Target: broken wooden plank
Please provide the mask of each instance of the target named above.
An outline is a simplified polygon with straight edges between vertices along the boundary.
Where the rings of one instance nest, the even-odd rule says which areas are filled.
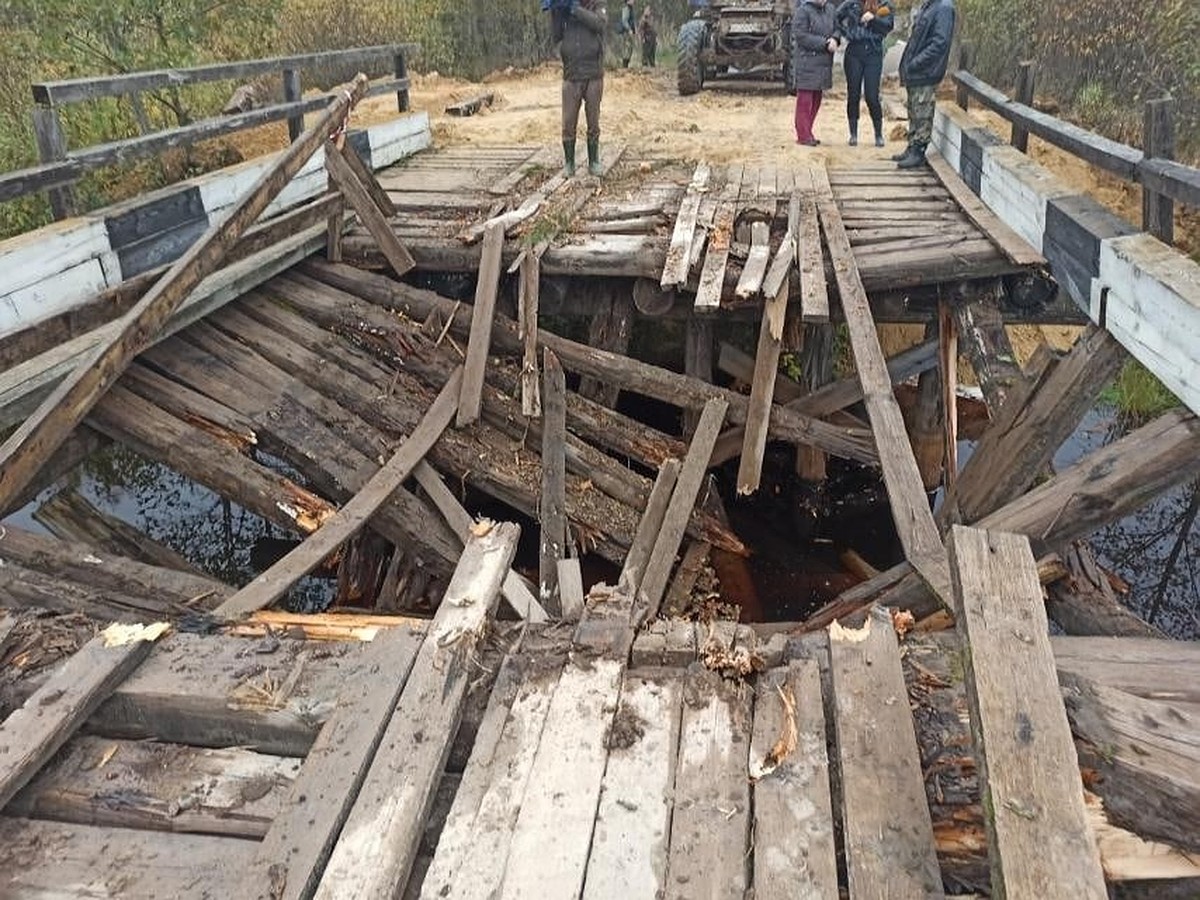
[[[766,222],[755,221],[751,226],[751,243],[750,250],[735,289],[735,296],[741,299],[748,299],[761,292],[770,259],[770,225]]]
[[[786,280],[790,279],[792,270],[797,261],[795,236],[799,223],[800,198],[798,192],[793,192],[789,200],[787,229],[772,260],[762,285],[762,294],[767,297],[774,297]]]
[[[472,116],[483,108],[490,107],[494,101],[495,92],[484,92],[468,99],[447,105],[444,111],[451,116],[462,117]]]
[[[396,216],[397,210],[388,193],[380,184],[374,170],[368,167],[356,150],[342,139],[332,142],[339,156],[343,159],[358,181],[367,192],[376,207],[384,217],[389,218]],[[343,197],[341,205],[345,202]]]
[[[737,213],[743,168],[740,164],[729,167],[726,185],[722,189],[716,210],[696,295],[694,310],[697,315],[709,315],[719,310],[724,287],[725,275]]]
[[[947,544],[957,604],[959,633],[969,650],[964,656],[966,695],[969,703],[991,864],[992,894],[1012,898],[1034,896],[1048,900],[1104,900],[1108,896],[1095,841],[1089,828],[1077,755],[1060,695],[1042,593],[1028,540],[1023,536],[954,526]]]
[[[750,748],[749,775],[753,784],[754,826],[754,895],[757,900],[826,900],[837,895],[837,871],[824,716],[818,663],[813,660],[796,660],[786,668],[759,675],[756,691],[753,733]]]
[[[196,748],[183,745],[112,739],[81,735],[70,740],[6,808],[6,814],[71,823],[261,840],[284,807],[284,800],[304,761],[298,758],[260,754],[238,748]]]
[[[644,603],[650,619],[655,614],[661,602],[687,523],[705,478],[713,447],[728,407],[724,400],[712,399],[705,405],[700,421],[684,461],[642,579],[638,600],[639,607]]]
[[[583,900],[661,896],[666,888],[666,874],[682,701],[682,683],[669,672],[626,673],[613,728],[608,735],[608,755],[587,868]]]
[[[326,867],[315,896],[321,900],[344,897],[389,897],[408,879],[428,809],[458,724],[468,684],[473,677],[470,662],[499,596],[501,583],[512,562],[519,530],[516,525],[487,523],[468,542],[390,721]]]
[[[953,311],[960,347],[971,363],[993,423],[997,421],[1008,398],[1025,378],[1013,348],[998,304],[1001,285],[997,283],[976,293],[966,302],[955,306]]]
[[[954,491],[958,473],[958,417],[957,394],[958,359],[958,338],[956,322],[950,305],[945,299],[939,299],[938,308],[939,367],[941,390],[941,404],[943,422],[944,462],[943,485],[947,493]]]
[[[829,636],[837,745],[840,762],[846,864],[851,898],[887,897],[920,900],[944,897],[914,727],[895,634],[889,612],[876,607],[861,630],[846,629],[835,623],[830,627]]]
[[[522,413],[528,417],[537,418],[541,416],[540,381],[537,354],[537,341],[540,289],[540,256],[527,252],[522,255],[519,270],[518,317],[519,335],[524,347],[520,381],[521,391]]]
[[[578,896],[582,890],[607,756],[607,741],[617,704],[624,664],[613,659],[596,659],[585,662],[568,661],[553,695],[511,838],[502,889],[492,895],[509,900],[518,898]]]
[[[162,623],[150,626],[113,625],[81,647],[57,673],[0,724],[0,810],[24,786],[112,692],[148,655],[156,639],[168,629]]]
[[[686,283],[691,266],[694,235],[701,201],[705,194],[711,171],[707,163],[701,162],[697,166],[677,214],[660,280],[660,286],[664,291],[676,288]]]
[[[230,618],[235,618],[265,607],[284,596],[299,579],[313,570],[343,543],[361,530],[380,507],[408,477],[448,426],[457,407],[462,375],[461,366],[453,374],[417,426],[387,463],[378,469],[357,493],[303,542],[216,609],[215,614]]]
[[[633,541],[624,563],[619,581],[635,598],[641,584],[674,489],[680,470],[679,460],[670,458],[665,460],[660,468]]]
[[[563,611],[558,594],[557,563],[566,556],[567,526],[565,514],[565,422],[566,400],[565,375],[554,352],[546,348],[544,352],[543,418],[541,458],[542,478],[539,500],[540,545],[539,600],[552,610]]]
[[[325,164],[330,180],[342,194],[371,236],[396,275],[402,275],[414,268],[415,262],[411,254],[398,238],[390,223],[387,215],[378,203],[373,190],[361,179],[357,170],[347,159],[356,152],[352,149],[339,152],[331,145],[326,155]],[[395,206],[389,197],[386,205],[395,213]]]
[[[557,579],[559,598],[563,621],[576,622],[582,617],[584,606],[584,591],[580,563],[577,557],[557,560]]]
[[[818,185],[815,180],[819,178],[811,169],[797,177],[800,197],[797,224],[794,234],[796,263],[799,270],[801,289],[801,321],[808,323],[824,323],[829,321],[829,305],[825,267],[817,205]]]
[[[283,900],[309,897],[315,890],[338,835],[350,813],[421,646],[425,632],[396,627],[377,637],[362,657],[368,676],[347,680],[337,698],[337,704],[306,757],[285,804],[258,847],[253,866],[253,884],[243,895]],[[281,890],[268,894],[269,884],[282,884]]]
[[[632,292],[626,287],[615,287],[601,282],[592,289],[596,304],[588,329],[587,345],[618,354],[627,356],[633,327],[633,303]],[[611,409],[616,409],[620,393],[619,387],[608,384],[604,380],[585,377],[580,380],[578,394]]]
[[[482,393],[486,367],[491,341],[492,323],[501,275],[501,259],[504,237],[504,227],[492,224],[485,232],[474,303],[471,314],[471,324],[460,403],[456,423],[457,427],[462,428],[478,420],[482,405]]]
[[[703,569],[710,562],[711,545],[702,541],[691,541],[681,556],[659,610],[661,614],[672,618],[686,616],[691,609],[693,593]]]
[[[760,327],[756,359],[737,481],[738,495],[747,495],[756,492],[759,486],[767,440],[769,421],[774,403],[774,394],[789,294],[789,285],[785,282],[777,294],[765,304]]]
[[[207,275],[211,274],[226,256],[227,249],[245,232],[331,133],[335,131],[366,89],[367,77],[359,75],[348,90],[338,96],[305,134],[292,144],[229,213],[210,228],[133,307],[114,328],[45,399],[35,412],[0,446],[0,508],[4,510],[91,409],[129,362],[155,338],[173,314]]]
[[[750,791],[747,773],[751,726],[751,693],[700,666],[693,666],[686,675],[675,787],[675,807],[671,825],[665,897],[669,900],[693,900],[697,898],[742,898],[749,886]]]
[[[1019,266],[1046,267],[1046,258],[1010,227],[979,198],[936,150],[927,152],[926,158],[929,166],[943,186],[966,215],[1013,264]]]
[[[464,545],[469,538],[474,522],[471,516],[445,484],[440,475],[423,460],[416,468],[414,474],[417,481],[459,539]],[[502,587],[502,594],[513,610],[520,617],[535,623],[548,622],[548,616],[522,577],[511,569],[505,576]]]

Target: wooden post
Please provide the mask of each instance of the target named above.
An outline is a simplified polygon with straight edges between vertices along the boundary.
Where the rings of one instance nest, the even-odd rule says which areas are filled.
[[[395,55],[395,75],[397,79],[408,78],[407,62],[405,52],[402,50]],[[402,112],[407,112],[410,108],[410,95],[408,86],[403,86],[397,92],[398,111]]]
[[[217,270],[234,244],[341,123],[366,90],[367,78],[360,74],[349,89],[335,99],[301,140],[292,145],[225,217],[216,223],[168,270],[118,324],[111,337],[99,344],[0,447],[0,509],[20,492],[138,354],[151,344],[172,314],[207,276]]]
[[[708,383],[713,383],[713,325],[711,321],[692,314],[687,321],[685,340],[685,374]],[[683,418],[683,431],[685,436],[689,436],[694,432],[699,418],[698,414],[690,410],[685,410]]]
[[[32,113],[33,125],[40,163],[49,163],[66,159],[67,145],[57,109],[50,106],[36,105]],[[67,218],[75,214],[77,207],[75,191],[73,185],[66,185],[49,189],[48,193],[52,211],[55,221]]]
[[[523,357],[521,375],[522,414],[535,419],[541,416],[541,403],[539,387],[539,371],[537,355],[538,312],[540,296],[540,257],[530,250],[522,254],[519,269],[519,335],[523,343]]]
[[[1144,131],[1143,150],[1146,158],[1173,159],[1175,147],[1173,114],[1175,103],[1173,97],[1147,101],[1144,111]],[[1167,244],[1174,244],[1174,204],[1172,200],[1143,186],[1143,228]]]
[[[958,68],[962,71],[969,72],[974,65],[975,53],[975,45],[971,42],[964,42],[960,45],[959,63]],[[959,83],[956,87],[956,104],[965,111],[969,108],[969,91]]]
[[[540,602],[553,613],[562,609],[558,596],[558,562],[566,556],[565,477],[565,420],[566,398],[565,377],[562,367],[553,351],[546,349],[544,353],[543,370],[542,482],[539,515],[541,529],[540,548]]]
[[[957,475],[957,382],[958,338],[954,313],[949,303],[944,299],[939,301],[938,317],[943,420],[944,450],[944,487],[948,493],[953,490]]]
[[[1019,62],[1014,98],[1017,102],[1028,106],[1032,106],[1034,95],[1035,74],[1034,63],[1028,60]],[[1025,154],[1028,149],[1028,131],[1013,122],[1011,134],[1011,145]]]
[[[285,69],[282,74],[284,98],[285,102],[294,102],[302,99],[302,90],[300,72],[296,69]],[[294,143],[303,132],[304,128],[304,118],[302,113],[288,118],[289,140]]]
[[[343,232],[343,227],[345,219],[345,200],[340,200],[335,206],[327,218],[327,237],[326,258],[331,263],[341,263],[343,256],[342,246]]]

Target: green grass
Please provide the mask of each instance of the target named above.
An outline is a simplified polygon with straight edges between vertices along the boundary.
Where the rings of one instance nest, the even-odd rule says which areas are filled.
[[[1101,395],[1101,401],[1116,408],[1121,415],[1135,421],[1146,421],[1178,405],[1179,401],[1152,373],[1134,359],[1127,361],[1114,381]]]

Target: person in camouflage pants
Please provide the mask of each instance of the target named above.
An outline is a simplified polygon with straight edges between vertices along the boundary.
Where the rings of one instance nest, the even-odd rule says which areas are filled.
[[[955,11],[953,0],[924,0],[914,14],[911,36],[904,50],[899,67],[900,83],[906,87],[909,122],[908,146],[904,152],[893,158],[901,169],[915,168],[925,164],[925,152],[931,138],[937,86],[945,76],[955,24]]]

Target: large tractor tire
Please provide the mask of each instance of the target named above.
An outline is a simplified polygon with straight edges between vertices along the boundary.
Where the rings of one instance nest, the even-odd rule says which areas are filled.
[[[701,54],[705,38],[706,26],[702,20],[693,19],[686,22],[680,28],[677,44],[677,83],[679,95],[685,96],[697,93],[702,88],[704,81],[704,68],[701,59]]]

